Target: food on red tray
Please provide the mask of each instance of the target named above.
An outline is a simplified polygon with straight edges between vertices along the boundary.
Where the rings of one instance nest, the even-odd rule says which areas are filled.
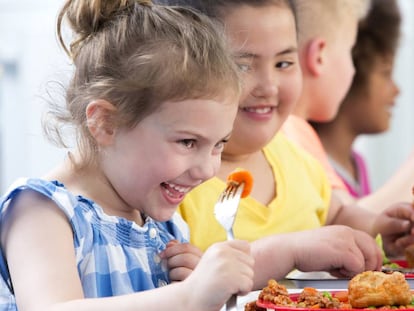
[[[322,309],[343,309],[350,306],[345,303],[341,302],[337,297],[326,291],[322,292],[310,287],[305,287],[297,299],[296,303],[297,307],[301,308]]]
[[[250,193],[252,189],[253,185],[253,177],[249,171],[242,169],[236,169],[227,176],[227,183],[235,182],[234,183],[238,184],[244,183],[244,188],[242,193],[241,196],[243,198],[247,197]]]
[[[253,302],[250,302],[245,305],[245,309],[243,310],[248,311],[267,311],[267,309],[266,308],[262,308],[258,306],[257,307],[256,301],[251,301]]]
[[[349,282],[348,291],[349,301],[353,308],[363,308],[375,306],[375,307],[380,306],[407,305],[411,303],[412,295],[410,288],[403,274],[399,272],[387,273],[376,271],[367,271],[353,277]]]
[[[268,285],[262,289],[262,290],[259,295],[259,300],[270,302],[276,305],[284,305],[282,306],[294,305],[294,303],[290,298],[289,294],[285,286],[284,286],[280,284],[276,281],[272,279],[268,281]]]
[[[377,271],[367,271],[357,275],[349,281],[348,291],[320,291],[311,287],[305,287],[300,294],[288,294],[286,287],[273,280],[269,280],[268,284],[260,293],[256,303],[257,307],[252,303],[246,304],[245,311],[274,310],[284,310],[297,308],[306,309],[339,309],[344,310],[366,308],[397,309],[414,308],[412,304],[413,299],[413,295],[403,274],[398,272],[390,273],[385,273]]]
[[[342,292],[340,295],[341,299],[340,299],[328,292],[324,291],[319,291],[311,287],[305,287],[301,293],[295,296],[295,299],[291,299],[291,295],[288,294],[286,287],[273,280],[269,280],[267,285],[261,292],[256,303],[260,307],[266,307],[270,309],[277,307],[305,308],[308,309],[349,309],[350,305],[346,301],[342,301],[344,296]],[[245,309],[246,311],[250,309]]]

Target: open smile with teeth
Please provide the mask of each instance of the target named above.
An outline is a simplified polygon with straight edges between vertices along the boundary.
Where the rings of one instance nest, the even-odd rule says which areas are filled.
[[[191,187],[187,187],[181,186],[167,182],[165,182],[160,185],[166,190],[166,192],[170,197],[177,198],[182,197],[191,190]]]
[[[275,107],[246,107],[241,109],[247,112],[255,113],[260,114],[266,114],[271,112],[274,108]]]

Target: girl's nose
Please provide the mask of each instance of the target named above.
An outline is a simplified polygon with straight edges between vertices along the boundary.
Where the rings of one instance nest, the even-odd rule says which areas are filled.
[[[277,95],[278,91],[278,82],[276,77],[274,73],[264,73],[260,75],[257,76],[256,82],[256,86],[253,90],[252,94],[256,97],[272,97]]]
[[[204,181],[211,178],[215,176],[219,168],[221,159],[220,156],[222,155],[210,155],[200,159],[195,166],[191,168],[190,173],[191,177],[196,180],[200,180]]]
[[[394,92],[393,92],[395,97],[399,95],[400,93],[400,89],[398,85],[396,84],[395,80],[392,80],[392,85]]]

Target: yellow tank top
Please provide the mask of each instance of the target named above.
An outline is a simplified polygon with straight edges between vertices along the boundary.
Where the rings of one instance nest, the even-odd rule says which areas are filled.
[[[252,241],[269,235],[316,228],[324,225],[327,216],[331,193],[331,186],[320,163],[305,151],[286,139],[282,134],[278,134],[263,150],[275,176],[277,196],[266,206],[257,201],[251,196],[241,200],[233,229],[236,238]],[[215,219],[213,210],[217,199],[226,186],[225,181],[215,177],[195,188],[189,193],[179,207],[179,212],[189,226],[191,243],[204,250],[213,243],[226,240],[225,231]]]

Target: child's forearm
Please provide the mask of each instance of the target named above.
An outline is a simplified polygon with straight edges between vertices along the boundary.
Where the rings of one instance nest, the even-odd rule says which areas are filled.
[[[258,290],[267,285],[267,281],[271,278],[279,280],[285,277],[289,272],[295,268],[294,265],[295,262],[293,252],[294,247],[292,244],[292,240],[287,238],[285,234],[278,234],[259,239],[251,243],[251,252],[255,260],[254,273],[255,271],[254,280],[254,289]]]
[[[328,220],[327,224],[345,225],[356,229],[364,231],[368,233],[372,236],[375,236],[377,232],[374,232],[373,227],[374,222],[377,215],[378,214],[366,209],[361,207],[355,203],[345,204],[339,199],[337,195],[333,192],[332,202],[328,216]]]

